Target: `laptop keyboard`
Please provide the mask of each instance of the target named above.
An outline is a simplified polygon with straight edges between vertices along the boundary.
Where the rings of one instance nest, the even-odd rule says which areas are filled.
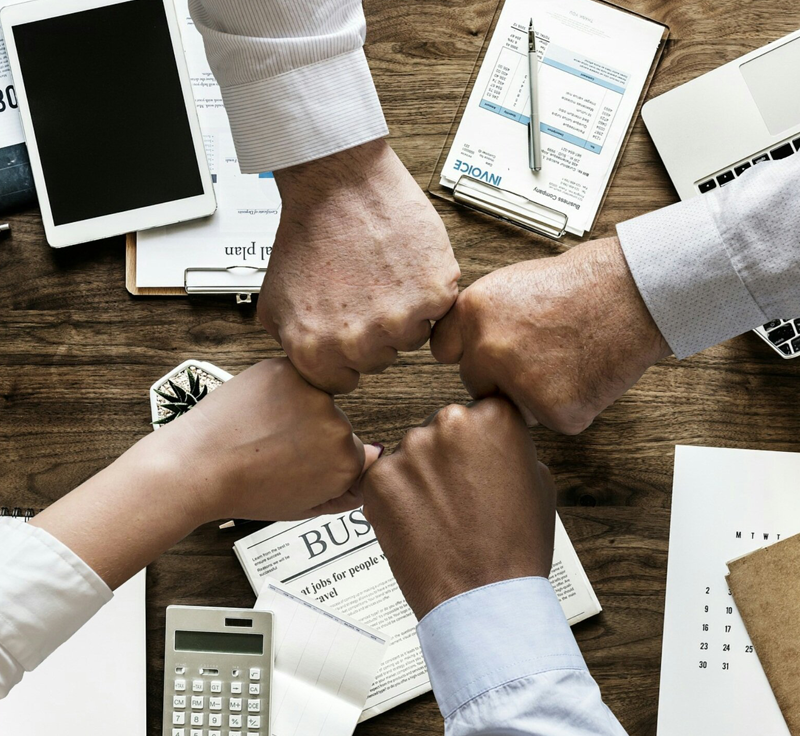
[[[707,193],[730,183],[754,166],[766,161],[783,159],[795,154],[800,151],[800,137],[783,142],[777,146],[732,166],[729,170],[723,171],[697,185],[700,193]],[[753,331],[775,350],[782,357],[788,359],[800,357],[800,318],[788,320],[783,319],[773,320]]]

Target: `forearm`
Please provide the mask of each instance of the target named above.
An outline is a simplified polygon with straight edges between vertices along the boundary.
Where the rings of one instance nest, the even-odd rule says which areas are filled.
[[[164,428],[136,444],[112,464],[33,518],[30,523],[46,531],[65,545],[98,574],[112,591],[205,521],[200,511],[201,505],[191,500],[195,490],[192,486],[190,469],[182,467],[180,451],[166,452],[157,435],[170,429]]]
[[[277,170],[320,158],[387,135],[388,131],[363,50],[366,26],[360,0],[269,0],[190,0],[191,17],[204,38],[208,61],[221,88],[242,172],[249,173]]]
[[[800,209],[796,206],[800,181],[800,153],[787,160],[760,164],[726,187],[619,225],[618,234],[632,274],[654,320],[677,357],[682,358],[776,318],[791,318],[800,314]]]
[[[536,736],[624,736],[625,732],[603,701],[598,687],[588,671],[549,582],[544,578],[522,578],[476,589],[441,604],[420,622],[419,635],[435,694],[444,718],[446,736],[486,736],[499,733],[529,734]]]

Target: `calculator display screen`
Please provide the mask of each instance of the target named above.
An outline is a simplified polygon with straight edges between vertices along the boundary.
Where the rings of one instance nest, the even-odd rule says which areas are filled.
[[[175,630],[175,651],[213,652],[235,654],[262,655],[264,650],[263,645],[263,636],[256,634]]]

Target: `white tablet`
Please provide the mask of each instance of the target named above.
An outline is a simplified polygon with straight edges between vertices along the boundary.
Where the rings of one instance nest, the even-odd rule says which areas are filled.
[[[35,0],[4,7],[0,13],[47,240],[55,248],[210,215],[215,211],[214,194],[172,0]]]

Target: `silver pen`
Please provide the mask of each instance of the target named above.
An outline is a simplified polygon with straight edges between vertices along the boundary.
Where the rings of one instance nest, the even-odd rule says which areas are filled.
[[[538,99],[538,58],[536,48],[536,41],[532,18],[531,17],[528,32],[528,52],[530,103],[531,118],[528,127],[529,166],[532,171],[537,172],[541,170],[542,166],[541,138]]]

